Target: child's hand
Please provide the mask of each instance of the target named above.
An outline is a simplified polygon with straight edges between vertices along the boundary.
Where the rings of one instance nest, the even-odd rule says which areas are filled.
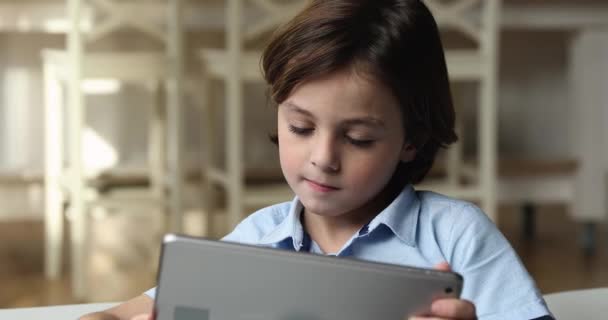
[[[475,306],[470,301],[459,299],[450,298],[448,299],[442,299],[434,301],[431,306],[431,315],[423,317],[411,317],[410,320],[438,320],[442,319],[446,320],[451,319],[472,320],[476,319],[476,315]],[[444,271],[450,271],[450,266],[445,262],[435,266],[436,269]]]
[[[141,314],[132,318],[131,320],[153,320],[152,315],[150,314]]]

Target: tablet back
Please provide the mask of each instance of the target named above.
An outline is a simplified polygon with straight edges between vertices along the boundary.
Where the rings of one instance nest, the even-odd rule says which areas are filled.
[[[455,273],[368,262],[351,259],[331,257],[171,235],[167,235],[164,240],[159,273],[155,311],[157,320],[337,320],[403,319],[407,315],[426,311],[433,299],[441,297],[459,297],[463,279]]]

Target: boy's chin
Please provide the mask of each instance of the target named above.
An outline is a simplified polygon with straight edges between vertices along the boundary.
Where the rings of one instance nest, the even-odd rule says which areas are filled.
[[[334,203],[329,205],[324,203],[319,203],[323,201],[308,201],[304,200],[302,203],[306,211],[306,212],[321,216],[328,217],[336,217],[341,215],[345,213],[343,206],[338,206]]]

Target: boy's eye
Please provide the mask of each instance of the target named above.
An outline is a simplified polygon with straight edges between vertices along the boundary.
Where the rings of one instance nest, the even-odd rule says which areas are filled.
[[[368,147],[370,147],[374,142],[374,140],[357,139],[347,136],[345,136],[346,140],[351,144],[355,146],[363,148]]]
[[[289,125],[289,131],[297,135],[307,135],[311,133],[314,129],[312,128],[306,128],[298,127],[291,125]]]

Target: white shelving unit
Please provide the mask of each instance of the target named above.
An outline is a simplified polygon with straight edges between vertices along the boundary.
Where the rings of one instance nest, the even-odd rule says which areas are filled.
[[[180,0],[169,0],[163,3],[165,15],[161,21],[142,14],[139,8],[147,4],[138,1],[120,2],[112,0],[68,0],[67,4],[70,26],[68,30],[66,51],[47,51],[43,53],[46,100],[46,163],[45,174],[46,210],[45,225],[46,241],[45,274],[50,278],[57,278],[60,272],[63,229],[64,202],[68,204],[70,227],[72,286],[74,296],[78,299],[85,299],[88,289],[86,283],[88,232],[88,216],[91,208],[97,206],[127,208],[155,208],[168,213],[169,230],[179,232],[182,227],[182,191],[183,187],[182,152],[182,113],[181,109],[182,79],[181,7]],[[123,82],[140,83],[151,86],[154,92],[165,91],[166,101],[158,103],[151,112],[149,128],[149,166],[146,170],[149,183],[147,188],[131,189],[124,193],[100,193],[91,184],[94,175],[87,171],[83,158],[83,134],[87,126],[85,122],[86,107],[82,85],[86,79],[109,79]],[[166,52],[88,52],[87,46],[125,27],[130,27],[159,41],[166,47]],[[90,26],[83,32],[82,16],[93,13]],[[62,95],[62,84],[66,87],[65,107]],[[63,146],[64,127],[67,134],[67,147]],[[83,9],[86,1],[89,10]],[[65,113],[67,121],[63,122]]]
[[[440,181],[425,182],[419,188],[428,189],[459,198],[478,201],[484,211],[491,219],[496,220],[497,200],[497,168],[497,142],[498,56],[500,16],[502,0],[456,0],[450,1],[424,0],[435,17],[440,28],[457,31],[477,46],[471,49],[446,49],[446,57],[450,81],[475,81],[478,85],[478,104],[476,110],[478,122],[477,138],[478,152],[475,166],[464,162],[462,151],[463,134],[459,132],[461,140],[448,149],[447,170],[447,179]],[[457,131],[462,128],[461,115],[457,114]],[[466,179],[471,182],[465,184],[461,183]]]
[[[226,190],[227,200],[228,228],[232,228],[243,218],[245,206],[262,206],[289,200],[294,195],[286,184],[248,186],[245,182],[243,158],[244,141],[243,132],[243,82],[263,82],[259,67],[261,51],[243,51],[243,42],[272,30],[279,24],[295,14],[304,4],[300,1],[288,1],[280,2],[265,0],[242,1],[238,0],[226,0],[226,48],[217,50],[202,49],[198,55],[203,67],[203,73],[206,80],[221,79],[225,83],[225,107],[220,107],[209,103],[212,99],[207,99],[206,112],[208,121],[205,125],[207,129],[206,151],[207,161],[208,192],[207,209],[208,217],[212,218],[214,209],[213,197],[210,196],[213,184],[218,184]],[[213,121],[214,115],[220,109],[226,109],[225,140],[226,169],[220,169],[214,163],[214,146],[217,140],[216,127]],[[245,12],[257,11],[263,12],[257,20],[245,19]],[[207,225],[214,225],[210,220]]]

